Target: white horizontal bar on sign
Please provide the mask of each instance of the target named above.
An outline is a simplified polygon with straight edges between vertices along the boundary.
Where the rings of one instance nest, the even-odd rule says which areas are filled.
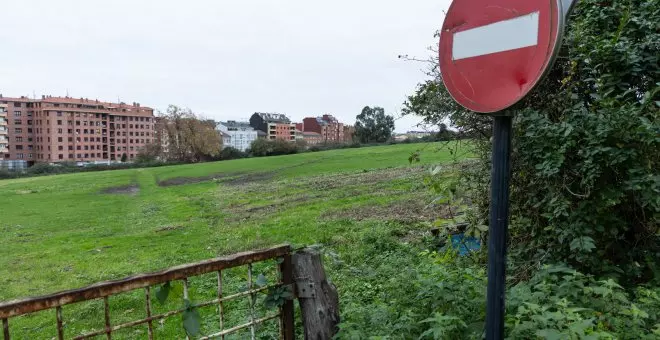
[[[538,41],[539,19],[539,11],[507,20],[497,22],[455,33],[453,37],[452,58],[456,60],[479,56],[537,45]]]

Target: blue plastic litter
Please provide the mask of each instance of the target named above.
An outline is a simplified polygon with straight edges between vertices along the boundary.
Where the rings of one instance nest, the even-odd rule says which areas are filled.
[[[463,233],[451,235],[451,241],[453,249],[458,249],[459,255],[463,256],[469,254],[470,252],[479,250],[481,246],[480,244],[480,240],[474,237],[470,236],[466,236]]]

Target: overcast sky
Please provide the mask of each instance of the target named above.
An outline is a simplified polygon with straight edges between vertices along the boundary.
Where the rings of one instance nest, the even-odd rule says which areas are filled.
[[[255,111],[284,113],[296,121],[304,117],[330,113],[351,124],[364,105],[384,107],[387,113],[397,116],[406,95],[412,93],[417,83],[425,80],[424,64],[398,60],[399,53],[425,59],[431,54],[426,48],[437,43],[432,33],[440,27],[450,0],[344,0],[322,1],[298,0],[178,0],[0,0],[0,9],[3,14],[0,20],[0,93],[6,96],[43,95],[85,97],[109,101],[139,102],[163,111],[170,103],[185,106],[216,120],[247,119]],[[421,119],[411,117],[397,120],[396,130],[401,132],[411,129]]]

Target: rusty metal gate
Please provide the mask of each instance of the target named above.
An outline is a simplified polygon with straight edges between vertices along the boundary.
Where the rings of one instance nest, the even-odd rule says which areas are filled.
[[[172,310],[152,316],[151,299],[151,287],[174,281],[182,281],[184,299],[188,299],[189,277],[212,273],[217,273],[217,297],[212,300],[194,304],[193,308],[217,305],[219,331],[201,337],[201,339],[221,338],[247,328],[251,329],[251,338],[255,339],[255,326],[274,319],[279,319],[280,339],[294,339],[294,320],[293,301],[288,300],[274,313],[258,319],[254,318],[254,305],[250,306],[250,322],[229,328],[225,328],[225,316],[223,310],[223,303],[242,297],[254,296],[258,293],[274,288],[293,285],[292,275],[291,248],[287,244],[263,250],[239,253],[228,256],[170,268],[159,272],[138,275],[115,281],[100,282],[84,288],[61,292],[45,296],[0,303],[0,317],[2,321],[4,340],[11,340],[11,318],[54,308],[52,321],[56,323],[57,334],[49,335],[58,339],[65,339],[62,312],[64,306],[75,303],[92,300],[103,300],[105,319],[105,327],[91,332],[66,337],[76,339],[86,339],[104,335],[111,340],[113,332],[123,329],[135,327],[146,327],[149,340],[154,338],[154,329],[153,322],[183,313],[185,309]],[[110,317],[108,297],[133,290],[144,289],[145,318],[122,323],[113,324]],[[279,258],[278,264],[279,280],[274,284],[255,288],[252,263]],[[247,290],[229,295],[223,295],[223,270],[242,266],[247,266],[248,285]]]

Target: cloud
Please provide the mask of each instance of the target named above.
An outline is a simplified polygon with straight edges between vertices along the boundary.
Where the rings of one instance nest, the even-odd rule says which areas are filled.
[[[397,114],[404,99],[425,76],[419,63],[401,61],[396,56],[403,54],[425,58],[430,54],[426,47],[436,43],[433,34],[441,25],[449,0],[383,1],[348,1],[316,2],[297,0],[276,1],[256,0],[232,1],[60,0],[4,0],[0,32],[3,54],[0,76],[0,92],[7,96],[42,94],[79,96],[109,100],[137,101],[162,110],[171,103],[189,107],[214,119],[247,119],[253,111],[268,111],[285,113],[295,120],[311,115],[330,113],[351,124],[364,105],[383,106],[389,114]],[[409,130],[419,119],[408,117],[397,121],[397,131]]]

